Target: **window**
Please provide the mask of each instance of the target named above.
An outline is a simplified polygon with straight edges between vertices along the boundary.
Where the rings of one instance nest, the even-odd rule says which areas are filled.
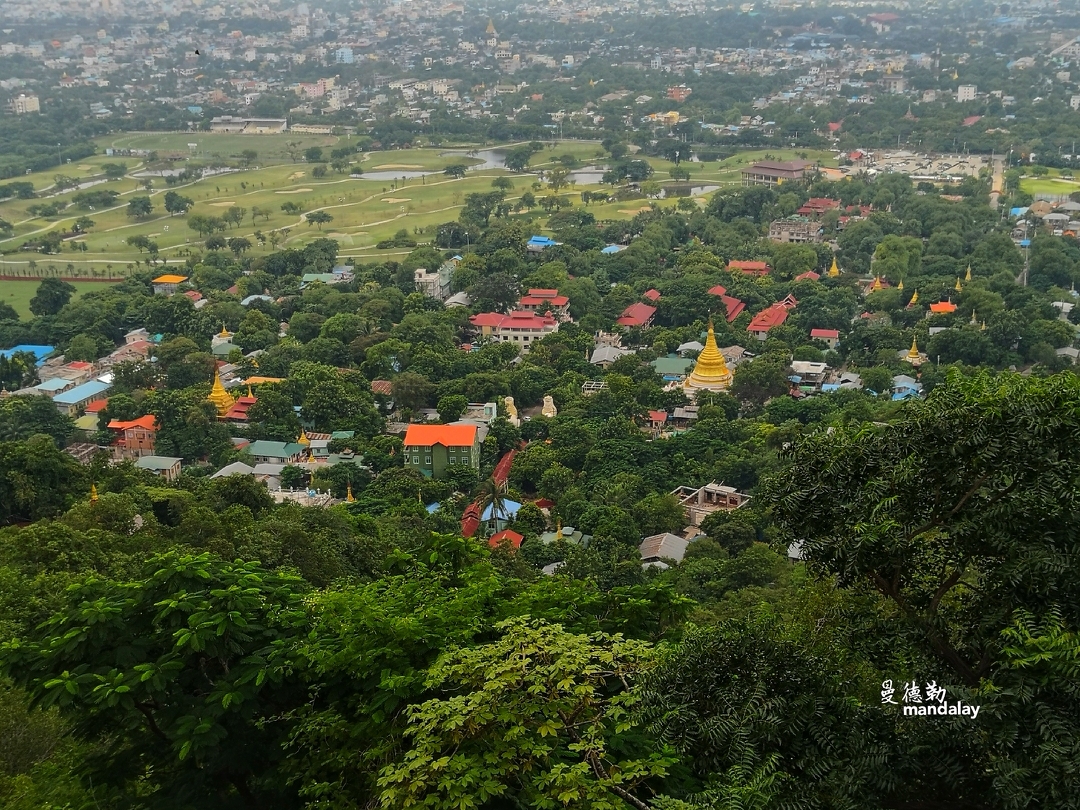
[[[425,456],[425,464],[430,465],[432,462],[432,458],[429,454],[429,456]]]
[[[456,464],[456,458],[452,456],[448,458],[448,462],[451,466]]]
[[[419,457],[417,456],[413,456],[412,459],[412,463],[415,464],[419,464]]]

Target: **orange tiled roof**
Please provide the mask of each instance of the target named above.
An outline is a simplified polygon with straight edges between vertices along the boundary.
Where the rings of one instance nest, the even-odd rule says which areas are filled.
[[[432,446],[436,445],[451,446],[471,446],[474,442],[477,431],[476,425],[425,425],[413,424],[408,427],[404,441],[404,446]]]

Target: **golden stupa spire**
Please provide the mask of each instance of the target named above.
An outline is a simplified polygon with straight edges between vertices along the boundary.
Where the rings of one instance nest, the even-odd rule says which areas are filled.
[[[232,334],[227,331],[226,326],[224,322],[222,322],[221,332],[219,332],[218,336],[224,338],[228,338]]]
[[[838,267],[836,256],[834,254],[832,261],[832,263],[828,271],[828,276],[834,278],[840,276],[840,271]]]
[[[92,483],[90,493],[90,500],[89,498],[91,504],[96,504],[99,499],[98,493],[96,488],[96,484]]]
[[[717,346],[712,319],[710,318],[708,329],[706,344],[698,356],[693,371],[682,384],[685,389],[724,390],[731,386],[732,375],[727,367],[723,356]]]
[[[913,340],[911,348],[907,354],[907,359],[910,360],[916,360],[916,361],[920,359],[920,353],[918,349],[915,336]]]
[[[215,367],[214,383],[210,394],[207,399],[214,405],[217,410],[219,417],[223,417],[235,404],[235,399],[225,390],[220,377],[219,369]]]
[[[976,310],[973,309],[971,318],[970,323],[972,325],[977,325]]]
[[[880,276],[875,275],[874,282],[870,285],[869,290],[870,292],[874,292],[879,291],[883,288]]]
[[[963,288],[962,287],[961,280],[958,276],[957,278],[955,286],[954,284],[954,288],[957,292],[961,292]]]
[[[958,73],[955,68],[952,74],[952,79],[957,81],[958,77]]]
[[[246,396],[249,398],[254,398],[253,395],[251,386],[250,381],[247,385],[247,391]]]
[[[902,279],[900,279],[897,286],[897,290],[902,292],[904,288]]]
[[[984,319],[981,323],[980,327],[980,331],[984,331],[988,328],[987,327]]]
[[[493,21],[490,17],[488,23],[486,30],[486,33],[489,35],[497,33],[493,23]]]
[[[914,292],[912,297],[909,302],[909,306],[916,304],[918,301],[918,293],[917,288]]]
[[[314,456],[313,451],[309,450],[309,454],[307,460],[308,463],[315,463],[316,461],[315,457]]]
[[[306,434],[306,432],[302,427],[301,434],[297,437],[296,443],[305,446],[310,446],[310,441]]]
[[[350,503],[356,502],[352,491],[351,485],[351,481],[347,483],[347,494],[346,501]]]
[[[972,274],[970,264],[968,264],[965,275],[964,280],[967,281],[972,281]]]

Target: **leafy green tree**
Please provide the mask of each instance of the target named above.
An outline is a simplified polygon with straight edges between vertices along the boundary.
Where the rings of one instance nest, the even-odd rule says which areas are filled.
[[[632,690],[611,690],[610,683],[631,684],[647,664],[650,652],[645,644],[600,634],[589,636],[570,634],[558,626],[516,618],[496,626],[502,635],[496,642],[447,654],[430,668],[427,682],[435,688],[456,693],[454,697],[432,699],[410,709],[405,752],[379,774],[383,807],[480,808],[498,799],[511,799],[532,806],[556,805],[578,808],[649,808],[650,787],[660,784],[675,761],[668,749],[652,749],[633,733],[632,709],[638,699]]]
[[[0,518],[0,523],[7,523],[53,517],[70,507],[76,497],[82,496],[90,490],[86,471],[73,457],[61,451],[49,435],[36,434],[23,441],[0,441]]]
[[[141,196],[139,197],[132,197],[129,201],[127,207],[127,216],[134,218],[144,218],[150,215],[153,210],[153,205],[149,196]]]
[[[56,315],[69,302],[76,291],[75,287],[69,283],[57,278],[45,278],[40,283],[35,294],[30,300],[29,307],[32,313],[39,316],[50,315]]]
[[[323,211],[315,211],[304,215],[309,226],[312,224],[317,224],[321,232],[322,226],[333,221],[333,216]]]
[[[323,157],[323,151],[321,147],[315,146],[307,148],[304,152],[304,158],[307,163],[318,163],[322,161]]]
[[[732,394],[738,398],[759,405],[764,404],[768,399],[785,394],[789,389],[786,370],[782,361],[767,357],[761,357],[747,362],[740,363],[733,376]]]
[[[468,401],[466,397],[459,395],[448,395],[440,398],[436,407],[441,421],[445,423],[453,422],[461,417],[467,409],[468,405]]]
[[[30,635],[3,647],[2,667],[42,705],[83,720],[79,733],[88,740],[105,733],[115,742],[89,763],[96,784],[109,785],[133,798],[140,793],[159,807],[293,807],[279,771],[287,731],[280,723],[266,722],[303,698],[305,691],[290,675],[291,639],[303,631],[306,621],[300,594],[304,584],[298,577],[269,574],[254,563],[225,563],[201,556],[169,554],[151,559],[143,577],[132,582],[114,582],[91,576],[69,593],[66,607]],[[154,780],[144,779],[149,766]]]

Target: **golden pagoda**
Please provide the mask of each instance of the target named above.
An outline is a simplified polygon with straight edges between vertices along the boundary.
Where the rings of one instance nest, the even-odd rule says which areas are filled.
[[[913,295],[908,304],[909,307],[916,304],[918,301],[918,292],[916,288]]]
[[[314,452],[309,449],[309,454],[307,459],[307,463],[316,463],[316,459],[313,453]]]
[[[246,394],[247,398],[254,399],[250,382],[247,385],[247,392]]]
[[[223,321],[221,330],[218,334],[218,337],[223,338],[228,338],[232,336],[232,333],[228,332],[225,324]]]
[[[973,308],[972,317],[971,315],[970,325],[977,325],[976,312]]]
[[[693,370],[683,383],[683,388],[690,390],[701,390],[720,391],[727,390],[732,382],[732,374],[727,367],[723,356],[719,350],[716,342],[712,320],[710,319],[708,328],[707,341],[697,359]]]
[[[875,276],[873,283],[869,286],[869,292],[876,292],[882,290],[883,288],[880,276]]]
[[[493,23],[493,21],[490,17],[489,19],[485,33],[489,35],[496,34],[496,30]]]
[[[958,277],[955,286],[954,284],[954,289],[958,292],[962,292],[962,286],[960,278]]]
[[[970,264],[967,267],[965,276],[963,280],[970,282],[972,279],[972,274]]]
[[[99,499],[98,493],[96,489],[96,485],[92,482],[90,493],[90,504],[96,504]]]
[[[296,443],[302,445],[306,447],[310,447],[310,441],[306,434],[306,431],[302,428],[301,433],[296,440]]]
[[[354,503],[355,501],[351,486],[351,480],[347,485],[347,494],[346,501],[349,503]]]
[[[207,400],[214,405],[218,413],[219,417],[223,417],[235,404],[235,399],[225,390],[221,380],[219,370],[215,367],[215,375],[212,390]]]
[[[912,365],[918,367],[925,361],[925,355],[919,351],[915,338],[913,336],[913,341],[910,350],[905,353],[900,349],[900,359],[907,362]]]
[[[903,291],[904,288],[902,279],[898,282],[897,289],[899,291]]]
[[[980,331],[985,331],[987,328],[985,321],[986,320],[982,320],[980,328]]]
[[[840,277],[840,272],[835,255],[834,255],[830,269],[828,271],[828,276],[832,278]]]

